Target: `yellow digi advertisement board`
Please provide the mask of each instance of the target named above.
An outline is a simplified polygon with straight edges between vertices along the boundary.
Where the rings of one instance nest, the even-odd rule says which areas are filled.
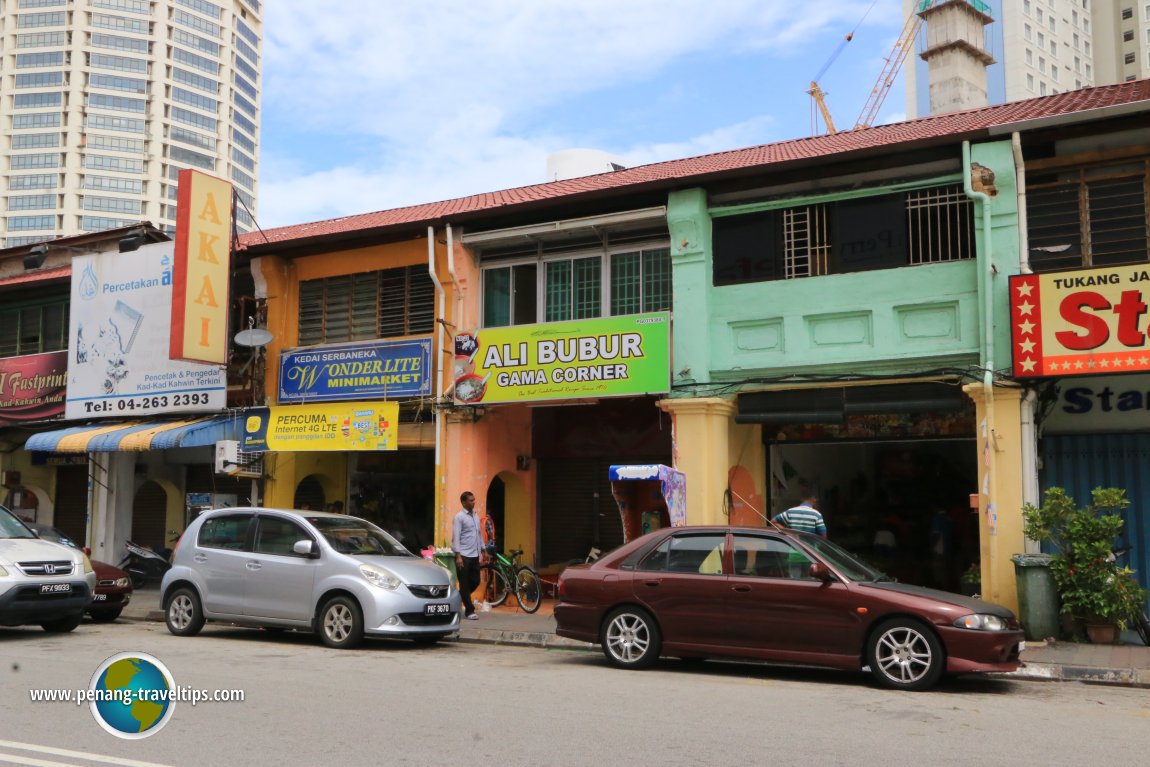
[[[393,401],[355,402],[253,408],[246,411],[241,452],[375,451],[398,449],[398,403]]]
[[[483,329],[479,331],[459,333],[455,337],[454,403],[465,405],[667,393],[670,389],[670,321],[668,312]]]

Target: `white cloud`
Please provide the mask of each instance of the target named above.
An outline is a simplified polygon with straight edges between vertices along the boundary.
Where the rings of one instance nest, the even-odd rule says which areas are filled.
[[[556,128],[546,119],[551,111],[575,99],[623,88],[643,88],[654,102],[676,87],[669,68],[696,66],[695,60],[753,50],[797,90],[805,89],[806,61],[792,72],[785,63],[811,48],[812,39],[829,54],[832,46],[825,27],[860,17],[872,0],[806,0],[798,13],[794,4],[759,0],[500,0],[393,2],[358,0],[280,0],[265,7],[264,115],[259,218],[265,228],[448,198],[543,181],[547,154],[574,146],[595,146],[639,164],[763,143],[774,126],[768,93],[780,84],[765,73],[762,94],[749,94],[759,104],[731,125],[657,144],[636,124],[622,146],[598,146],[594,116]]]

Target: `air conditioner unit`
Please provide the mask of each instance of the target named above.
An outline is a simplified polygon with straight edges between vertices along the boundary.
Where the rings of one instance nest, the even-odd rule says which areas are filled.
[[[231,440],[215,442],[215,473],[232,476],[249,477],[261,477],[263,473],[263,453],[244,453],[239,450],[239,441]]]

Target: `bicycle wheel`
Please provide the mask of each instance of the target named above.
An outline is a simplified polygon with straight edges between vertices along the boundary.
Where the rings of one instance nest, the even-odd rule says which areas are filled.
[[[484,599],[490,606],[495,607],[503,604],[507,599],[510,588],[506,575],[498,568],[492,565],[484,565],[481,569],[484,585]]]
[[[533,613],[539,609],[542,599],[542,583],[537,573],[529,567],[523,566],[516,571],[516,582],[515,595],[520,607],[527,613]]]
[[[1133,619],[1134,627],[1141,639],[1144,645],[1150,647],[1150,620],[1147,616],[1145,610],[1138,610],[1135,614]]]

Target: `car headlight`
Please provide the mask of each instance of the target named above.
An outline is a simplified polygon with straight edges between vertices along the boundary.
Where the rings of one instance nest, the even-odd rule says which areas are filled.
[[[1008,628],[1007,621],[1000,617],[987,614],[970,614],[959,618],[955,620],[953,625],[960,628],[983,631],[1002,631]]]
[[[378,566],[365,564],[360,566],[360,571],[368,582],[378,587],[393,591],[397,589],[402,585],[402,581],[390,571]]]
[[[8,572],[1,564],[0,566],[0,577],[4,577],[8,576]]]
[[[85,574],[95,572],[91,562],[89,558],[86,554],[83,554],[83,566]]]
[[[126,587],[130,585],[130,579],[127,577],[123,577],[113,580],[113,586],[121,588]]]

